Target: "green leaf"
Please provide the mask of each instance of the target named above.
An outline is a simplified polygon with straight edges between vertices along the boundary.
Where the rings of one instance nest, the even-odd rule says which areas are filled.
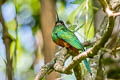
[[[87,31],[86,35],[86,39],[89,40],[91,40],[94,36],[94,28],[93,23],[92,25],[88,27],[87,25],[87,30],[85,31]]]
[[[80,10],[85,9],[83,7],[85,4],[85,0],[77,9],[72,12],[68,18],[68,20],[72,25],[74,23],[75,19],[75,18],[80,11]],[[81,11],[81,13],[82,13],[82,12]]]
[[[78,13],[80,9],[80,5],[76,10],[72,12],[72,14],[68,17],[68,21],[72,24],[74,23],[75,17]]]
[[[74,32],[74,31],[77,26],[78,25],[71,25],[68,29],[73,32]]]
[[[81,25],[76,29],[73,31],[76,32],[84,26],[84,24]]]
[[[58,8],[57,10],[59,14],[62,14],[65,8],[65,7],[64,3],[60,2],[56,5],[59,5],[57,6]]]
[[[13,21],[6,22],[6,25],[9,31],[10,30],[15,31],[16,27],[16,20],[11,20]]]
[[[84,0],[76,0],[70,3],[74,4],[80,4],[84,2]]]
[[[85,35],[87,40],[89,40],[93,38],[94,36],[94,30],[93,17],[91,17],[93,18],[88,20],[88,24],[85,25]]]

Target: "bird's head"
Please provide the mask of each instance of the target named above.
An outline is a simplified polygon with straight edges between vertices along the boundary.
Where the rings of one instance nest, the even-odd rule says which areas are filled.
[[[57,20],[55,24],[58,25],[64,25],[64,22],[60,20],[58,22]]]
[[[65,28],[65,25],[63,21],[59,19],[59,17],[57,11],[56,12],[56,21],[55,26],[63,25]]]

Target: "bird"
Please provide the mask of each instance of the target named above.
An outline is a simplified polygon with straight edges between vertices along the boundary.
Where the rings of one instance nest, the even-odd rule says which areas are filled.
[[[52,34],[52,38],[53,42],[54,42],[58,45],[62,47],[66,47],[68,50],[72,50],[75,54],[76,55],[77,55],[81,52],[78,51],[85,51],[84,47],[80,41],[79,40],[74,33],[74,32],[71,31],[67,28],[62,20],[58,20],[60,19],[58,18],[53,29]],[[84,63],[89,73],[92,74],[90,66],[87,60],[88,59],[84,59]]]

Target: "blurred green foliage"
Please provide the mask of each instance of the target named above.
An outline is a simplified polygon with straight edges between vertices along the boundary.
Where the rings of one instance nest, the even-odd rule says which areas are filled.
[[[93,26],[94,22],[93,24],[93,18],[94,14],[93,13],[93,9],[92,0],[87,0],[89,1],[85,0],[77,0],[71,3],[74,4],[79,4],[79,6],[72,12],[68,18],[68,20],[70,23],[74,25],[75,24],[78,26],[71,26],[73,27],[80,28],[76,30],[78,30],[79,30],[79,31],[78,31],[80,35],[82,32],[80,32],[80,30],[79,29],[85,30],[84,31],[84,35],[81,36],[84,36],[84,40],[89,40],[93,38],[94,34],[94,24]]]

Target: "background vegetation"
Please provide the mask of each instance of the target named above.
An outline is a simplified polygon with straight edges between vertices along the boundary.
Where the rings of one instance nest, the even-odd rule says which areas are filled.
[[[51,38],[51,34],[52,30],[54,27],[56,19],[56,10],[58,14],[60,18],[60,19],[64,21],[69,30],[73,31],[82,43],[89,41],[91,42],[89,46],[84,47],[87,49],[92,47],[93,43],[92,42],[96,41],[101,38],[107,25],[108,19],[107,15],[104,12],[98,0],[0,0],[0,80],[13,80],[34,80],[35,77],[40,68],[45,64],[51,61],[57,51],[58,51],[59,47],[54,44]],[[89,59],[89,62],[91,66],[93,74],[93,80],[106,80],[104,79],[112,80],[116,80],[120,79],[120,53],[119,55],[120,47],[120,17],[118,16],[115,20],[115,25],[114,29],[110,38],[103,48],[98,52],[98,55],[94,56],[95,57]],[[75,80],[75,78],[74,74],[70,75],[66,75],[60,74],[56,72],[52,72],[51,74],[47,76],[47,80],[62,80],[60,79],[67,80]],[[109,0],[108,3],[114,11],[119,11],[120,9],[120,1],[118,0]],[[85,80],[90,80],[90,76],[83,64],[81,64],[83,72],[83,76]],[[70,61],[71,60],[67,60],[65,65],[67,65]],[[92,38],[94,37],[95,39]]]

